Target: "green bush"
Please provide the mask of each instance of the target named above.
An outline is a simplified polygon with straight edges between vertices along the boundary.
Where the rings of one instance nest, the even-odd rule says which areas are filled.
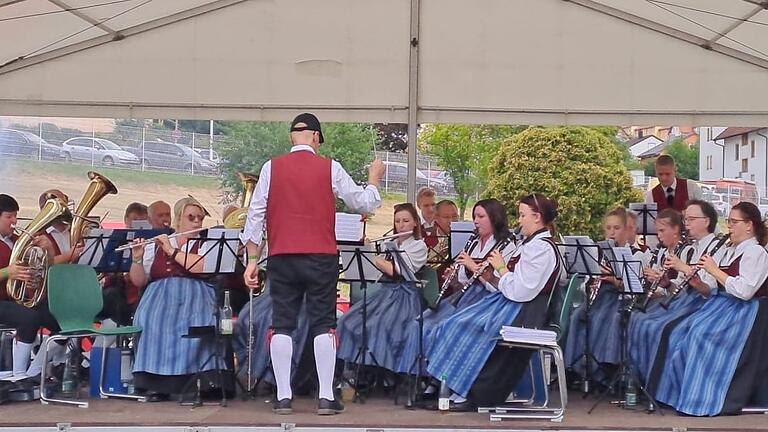
[[[556,222],[560,234],[588,235],[602,237],[601,220],[605,213],[613,207],[641,201],[642,195],[637,189],[633,188],[629,174],[623,163],[623,156],[615,144],[605,135],[596,130],[583,127],[566,127],[544,128],[539,127],[528,129],[503,143],[490,167],[487,190],[484,195],[498,199],[507,206],[511,218],[516,218],[518,201],[524,195],[537,191],[559,202],[559,216]]]

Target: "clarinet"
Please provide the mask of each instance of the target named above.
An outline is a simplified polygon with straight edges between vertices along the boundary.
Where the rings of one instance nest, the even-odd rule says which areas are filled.
[[[461,266],[457,261],[450,266],[448,273],[441,287],[435,303],[436,308],[440,304],[446,292],[450,286],[454,278],[456,277]],[[478,242],[478,235],[475,231],[470,237],[464,247],[463,251],[468,254],[471,254]]]
[[[658,262],[659,255],[662,248],[658,247],[653,253],[651,257],[650,263],[650,268],[653,268]],[[639,296],[635,296],[630,304],[627,309],[627,312],[631,312],[635,309],[640,309],[637,304],[640,303]],[[647,287],[647,283],[644,285]],[[651,289],[649,287],[646,289]]]
[[[483,259],[483,261],[478,268],[468,279],[463,285],[459,293],[452,299],[451,303],[453,306],[457,306],[463,296],[471,285],[487,270],[490,265],[488,258],[493,251],[502,251],[511,243],[515,240],[516,234],[513,232],[498,242],[494,246]]]
[[[669,268],[664,270],[658,279],[651,284],[646,293],[639,302],[639,303],[635,305],[638,310],[642,312],[646,312],[648,305],[659,288],[661,281],[668,277],[670,269]],[[682,253],[683,249],[690,244],[690,240],[688,238],[686,233],[683,234],[673,250],[672,255],[678,256]]]
[[[592,278],[587,282],[592,288],[588,300],[589,307],[593,305],[597,297],[602,286],[602,281],[600,281],[596,278]],[[600,265],[603,267],[609,267],[610,269],[610,264],[608,260],[604,255],[601,249],[599,252],[601,254],[600,261]],[[611,247],[615,246],[615,239],[606,239]]]
[[[687,288],[691,280],[703,269],[698,268],[683,280],[679,285],[674,288],[666,298],[662,301],[661,305],[664,309],[668,309],[671,303],[683,290]],[[719,241],[716,244],[707,254],[713,257],[723,246],[727,246],[729,243],[730,234],[727,234],[718,236]]]

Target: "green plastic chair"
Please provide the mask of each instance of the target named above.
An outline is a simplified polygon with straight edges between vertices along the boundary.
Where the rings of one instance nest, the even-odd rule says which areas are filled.
[[[439,292],[438,276],[436,271],[433,267],[425,266],[415,274],[417,277],[424,282],[422,293],[424,300],[429,308],[435,308]]]
[[[59,264],[49,268],[47,277],[48,305],[51,314],[55,317],[61,328],[60,333],[48,337],[42,348],[43,364],[47,364],[47,354],[49,345],[58,340],[95,336],[125,336],[140,333],[142,329],[137,326],[128,326],[105,329],[95,328],[93,323],[97,315],[103,308],[102,290],[94,269],[86,265],[72,264]],[[102,398],[117,397],[142,400],[140,396],[111,393],[105,392],[103,386],[107,347],[103,346],[102,351],[101,371],[99,385],[100,394]],[[88,401],[47,398],[44,386],[41,386],[41,404],[47,404],[53,402],[76,405],[83,408],[88,408]],[[45,366],[41,374],[41,382],[45,382]]]
[[[573,275],[570,280],[565,293],[559,316],[558,322],[555,329],[558,334],[558,342],[561,342],[567,335],[569,329],[570,317],[573,310],[573,306],[575,299],[580,287],[584,282],[583,277],[579,275]]]

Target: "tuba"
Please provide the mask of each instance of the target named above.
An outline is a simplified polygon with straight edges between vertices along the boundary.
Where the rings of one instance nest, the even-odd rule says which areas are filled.
[[[95,223],[87,217],[90,212],[102,198],[109,194],[117,194],[118,190],[112,182],[104,176],[89,170],[88,175],[90,182],[74,213],[74,219],[70,229],[70,245],[74,248],[83,238]]]
[[[241,202],[241,207],[231,213],[225,218],[224,223],[225,228],[232,229],[244,229],[247,217],[248,207],[249,207],[258,179],[258,175],[248,173],[238,172],[237,175],[241,181],[244,190]]]
[[[51,258],[46,250],[32,244],[34,235],[45,230],[53,223],[62,217],[67,218],[72,216],[66,202],[49,193],[46,203],[36,217],[28,224],[24,230],[19,230],[20,234],[12,250],[9,262],[23,265],[28,267],[34,272],[34,279],[28,282],[9,278],[7,282],[7,292],[9,297],[16,302],[26,307],[34,307],[39,304],[45,294],[47,274]]]

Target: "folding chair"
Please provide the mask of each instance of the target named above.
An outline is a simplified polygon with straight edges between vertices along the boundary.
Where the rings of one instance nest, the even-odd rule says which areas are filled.
[[[70,264],[61,264],[49,267],[47,281],[49,310],[59,323],[61,330],[58,334],[48,337],[42,346],[43,366],[41,376],[41,404],[47,404],[51,402],[76,405],[82,408],[87,408],[89,404],[85,401],[51,398],[47,397],[44,384],[48,349],[51,343],[61,340],[94,336],[116,336],[136,334],[141,332],[141,328],[136,326],[129,326],[105,329],[96,329],[93,324],[96,316],[101,310],[103,306],[101,288],[94,269],[86,265]],[[100,379],[98,384],[101,398],[116,397],[140,400],[145,399],[140,396],[111,393],[106,392],[103,388],[107,349],[106,345],[102,350]]]

